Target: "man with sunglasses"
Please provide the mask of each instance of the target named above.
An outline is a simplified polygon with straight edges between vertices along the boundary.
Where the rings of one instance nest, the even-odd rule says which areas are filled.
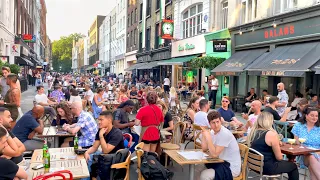
[[[229,107],[230,102],[229,97],[225,97],[227,96],[223,97],[221,103],[222,101],[222,106],[217,110],[220,114],[223,120],[229,122],[230,122],[231,125],[238,125],[239,127],[243,126],[242,122],[239,121],[235,116],[235,114]]]

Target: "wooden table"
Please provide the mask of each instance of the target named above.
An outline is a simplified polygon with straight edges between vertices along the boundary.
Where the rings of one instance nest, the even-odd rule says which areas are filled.
[[[161,135],[168,136],[172,135],[173,134],[165,130],[160,130]]]
[[[49,127],[45,127],[42,135],[38,134],[37,137],[41,138],[45,138],[52,137],[54,138],[54,147],[57,148],[59,147],[59,137],[74,137],[75,135],[68,133],[62,133],[66,131],[61,130],[63,129],[59,130],[57,129],[60,129],[55,126],[51,126]]]
[[[66,148],[49,148],[50,157],[50,161],[54,161],[75,159],[79,160],[84,159],[84,156],[82,155],[77,155],[74,153],[74,149],[73,147],[70,147]],[[43,159],[43,151],[42,149],[38,149],[33,152],[32,157],[30,161],[30,163],[42,163]]]
[[[164,150],[164,151],[166,154],[180,165],[189,165],[189,180],[193,180],[194,178],[195,164],[199,164],[216,163],[220,163],[224,162],[222,159],[214,158],[200,159],[188,160],[184,158],[184,157],[179,154],[178,153],[178,152],[185,151],[203,151],[200,149],[190,149],[186,150]],[[208,154],[207,152],[206,154]]]
[[[104,104],[108,110],[112,110],[110,109],[114,110],[117,109],[120,104],[121,103],[107,102],[103,102],[103,106]]]
[[[311,153],[318,152],[320,152],[320,149],[310,149],[304,146],[304,148],[300,148],[300,145],[292,145],[292,147],[295,149],[289,149],[291,146],[290,144],[286,143],[284,143],[283,146],[279,147],[281,148],[281,152],[284,154],[286,154],[289,160],[289,161],[294,162],[296,156],[303,155],[307,155]]]
[[[245,132],[246,131],[238,130],[230,130],[230,131],[233,135],[244,134]]]

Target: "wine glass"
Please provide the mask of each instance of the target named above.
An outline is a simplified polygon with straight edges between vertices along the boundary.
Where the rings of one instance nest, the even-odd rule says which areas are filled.
[[[301,144],[299,148],[305,148],[301,145],[307,140],[304,138],[299,138],[299,141]]]
[[[292,146],[296,141],[295,139],[288,139],[288,141],[291,145],[291,147],[288,149],[294,149]]]

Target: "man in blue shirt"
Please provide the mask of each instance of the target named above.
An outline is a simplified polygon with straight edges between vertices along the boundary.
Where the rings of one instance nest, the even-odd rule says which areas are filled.
[[[12,131],[15,136],[24,144],[27,151],[31,151],[37,149],[41,149],[43,146],[43,140],[37,139],[32,138],[34,137],[35,133],[42,134],[44,129],[44,124],[43,120],[39,119],[43,116],[44,112],[44,107],[43,107],[39,105],[35,105],[32,110],[27,112],[21,117]]]

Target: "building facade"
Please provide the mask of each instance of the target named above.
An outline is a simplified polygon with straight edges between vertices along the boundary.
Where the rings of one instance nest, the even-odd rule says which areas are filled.
[[[46,50],[45,50],[47,42],[46,41],[47,36],[46,23],[46,17],[47,11],[46,7],[45,0],[40,0],[41,7],[40,14],[40,44],[41,42],[40,51],[40,55],[41,59],[40,60],[42,63],[45,62],[45,54]]]
[[[111,36],[109,45],[110,49],[110,57],[111,55],[110,62],[110,73],[116,73],[116,61],[115,61],[117,53],[116,51],[118,50],[117,42],[118,42],[116,37],[117,29],[117,22],[116,18],[117,14],[117,7],[114,7],[110,14],[111,16],[110,20],[111,22]]]
[[[51,69],[52,65],[52,50],[51,41],[49,37],[50,36],[47,36],[46,41],[45,56],[45,62],[43,62],[43,68],[49,71]]]
[[[98,15],[95,19],[89,30],[88,35],[90,39],[90,43],[89,60],[89,65],[93,65],[94,64],[98,61],[99,61],[99,29],[105,17],[106,16],[102,16]]]

